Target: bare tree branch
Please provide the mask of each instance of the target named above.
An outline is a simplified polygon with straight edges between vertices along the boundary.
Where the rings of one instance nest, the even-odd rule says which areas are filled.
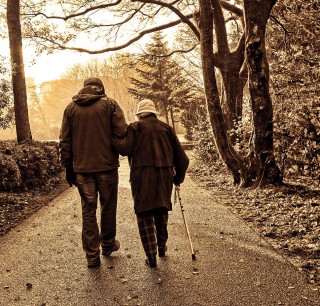
[[[279,26],[280,26],[284,33],[284,40],[285,50],[287,50],[287,36],[293,33],[293,32],[288,31],[285,27],[275,16],[271,15],[269,17],[271,21],[272,21]]]
[[[200,34],[196,26],[190,21],[190,17],[187,16],[181,13],[181,11],[175,7],[174,7],[172,3],[166,3],[161,1],[153,0],[130,0],[133,2],[137,2],[148,3],[157,5],[168,8],[180,18],[182,22],[187,24],[199,40],[200,38]]]
[[[239,17],[240,18],[244,17],[243,16],[243,9],[242,9],[223,0],[220,0],[220,3],[223,8],[233,13]]]
[[[48,19],[60,19],[66,21],[69,19],[80,16],[85,15],[86,13],[101,9],[118,5],[119,4],[123,1],[121,0],[117,0],[116,2],[112,3],[105,4],[99,5],[92,7],[86,9],[80,12],[68,15],[63,17],[61,16],[49,16],[41,12],[40,12],[33,14],[30,13],[24,14],[21,15],[28,16],[37,16],[41,15]]]
[[[171,52],[167,54],[157,56],[157,55],[155,56],[160,58],[169,57],[176,53],[188,53],[194,50],[198,45],[195,45],[193,46],[188,49],[184,50],[180,49],[174,50]]]
[[[289,33],[293,33],[294,32],[289,32],[285,27],[275,16],[271,15],[269,17],[271,21],[272,21],[278,25],[283,29],[284,33],[289,34]]]
[[[180,19],[160,26],[155,27],[142,31],[136,36],[129,40],[125,43],[121,45],[102,49],[98,50],[91,50],[83,48],[72,47],[68,47],[56,41],[48,39],[49,38],[38,37],[38,38],[47,40],[58,48],[64,50],[70,50],[91,54],[99,54],[123,49],[129,46],[140,39],[144,36],[151,33],[163,30],[168,28],[173,27],[183,22]],[[192,18],[194,14],[192,14],[185,16],[188,18]]]
[[[135,17],[137,13],[139,13],[144,6],[146,4],[142,4],[138,9],[134,9],[134,10],[131,15],[127,17],[127,18],[120,22],[111,24],[105,24],[95,25],[95,27],[112,27],[110,26],[115,27],[121,25],[122,25],[128,22]]]
[[[228,41],[227,36],[226,25],[222,10],[219,0],[211,0],[211,5],[213,9],[213,14],[214,18],[213,18],[215,26],[214,29],[215,29],[216,37],[217,42],[218,52],[221,56],[228,55],[230,51],[229,50]]]

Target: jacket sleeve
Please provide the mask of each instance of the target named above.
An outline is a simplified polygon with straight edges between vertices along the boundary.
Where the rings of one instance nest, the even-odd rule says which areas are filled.
[[[114,105],[112,116],[112,131],[115,136],[120,137],[124,137],[126,133],[126,130],[127,126],[124,114],[122,110],[116,101],[113,101],[113,107]]]
[[[177,136],[174,131],[172,131],[173,143],[174,163],[175,173],[176,171],[175,177],[175,181],[179,183],[181,183],[184,181],[185,175],[189,165],[189,159],[184,150]]]
[[[72,141],[72,133],[67,114],[68,112],[68,108],[66,108],[64,112],[62,123],[60,131],[59,142],[59,155],[60,161],[63,166],[67,168],[69,168],[73,167],[73,162]]]
[[[120,138],[116,136],[113,136],[112,143],[116,151],[120,154],[124,156],[128,156],[131,157],[133,153],[134,148],[134,144],[135,134],[132,125],[129,125],[127,128],[126,134],[124,137]]]

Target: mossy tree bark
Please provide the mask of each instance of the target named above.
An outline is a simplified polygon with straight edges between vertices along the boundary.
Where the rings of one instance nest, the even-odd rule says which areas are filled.
[[[266,183],[278,184],[282,181],[280,170],[275,162],[273,136],[273,108],[269,90],[269,68],[266,54],[265,43],[265,34],[267,22],[270,12],[277,0],[244,0],[246,39],[246,56],[248,71],[248,75],[250,96],[253,119],[253,144],[252,153],[256,170],[256,177],[255,184],[263,185]]]
[[[240,183],[244,186],[261,186],[267,183],[281,183],[281,174],[275,162],[273,147],[273,122],[272,103],[269,92],[269,77],[268,64],[265,49],[265,32],[268,16],[275,1],[267,1],[249,0],[245,1],[244,19],[245,23],[245,57],[241,62],[241,54],[238,50],[238,60],[233,62],[238,64],[237,75],[232,76],[228,71],[232,66],[229,61],[225,64],[228,68],[222,71],[227,77],[223,80],[231,83],[227,86],[238,84],[238,98],[241,93],[240,63],[247,66],[250,94],[252,106],[254,139],[251,151],[248,156],[242,156],[234,150],[232,140],[228,134],[228,125],[226,121],[230,120],[230,116],[225,116],[223,113],[215,76],[214,67],[218,67],[221,60],[213,51],[213,26],[217,13],[217,7],[219,3],[214,0],[200,0],[200,10],[199,25],[201,52],[202,65],[207,106],[217,149],[228,169],[232,172],[235,183]],[[233,107],[232,113],[236,114],[237,109],[234,103],[237,99],[228,101],[229,108]],[[226,44],[222,43],[219,48],[228,51]],[[235,77],[235,83],[230,82]]]

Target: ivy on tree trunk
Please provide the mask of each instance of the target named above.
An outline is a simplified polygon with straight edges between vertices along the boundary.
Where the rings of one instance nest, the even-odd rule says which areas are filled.
[[[246,56],[249,79],[248,77],[253,120],[253,155],[256,172],[256,178],[255,185],[260,184],[271,183],[276,184],[281,182],[281,177],[279,169],[275,162],[273,138],[273,108],[269,90],[269,70],[265,46],[265,34],[267,21],[271,10],[277,0],[244,0],[246,39]]]
[[[273,124],[272,103],[269,92],[269,77],[268,64],[265,51],[265,35],[266,23],[271,9],[276,1],[267,1],[249,0],[245,1],[245,54],[244,65],[248,66],[248,76],[250,93],[250,97],[252,105],[254,141],[252,149],[249,156],[242,156],[235,151],[232,145],[232,141],[228,133],[228,125],[226,121],[231,117],[223,115],[215,74],[214,67],[218,67],[217,58],[213,51],[213,38],[214,8],[218,5],[216,0],[200,0],[200,11],[199,24],[202,66],[207,106],[217,149],[228,169],[232,172],[235,183],[242,183],[243,186],[261,186],[268,182],[273,183],[277,183],[281,182],[281,177],[279,169],[275,162],[273,148]],[[240,74],[237,79],[240,83]],[[228,101],[231,108],[231,101]],[[228,81],[225,77],[224,81]]]

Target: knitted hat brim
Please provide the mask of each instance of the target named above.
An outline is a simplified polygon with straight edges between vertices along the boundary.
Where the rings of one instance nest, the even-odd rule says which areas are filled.
[[[136,115],[143,113],[152,113],[157,115],[160,114],[156,111],[151,109],[143,109],[145,110],[141,110],[136,113]]]

